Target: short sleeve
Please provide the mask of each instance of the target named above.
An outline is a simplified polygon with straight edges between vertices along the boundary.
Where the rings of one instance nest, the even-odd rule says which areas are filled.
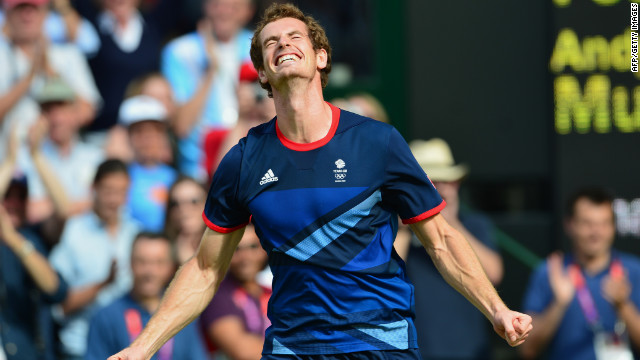
[[[239,191],[240,173],[242,158],[242,143],[239,143],[230,150],[224,157],[214,175],[205,206],[203,214],[203,218],[208,227],[217,232],[226,233],[232,232],[247,225],[250,218],[250,214],[246,206],[239,199]]]
[[[552,294],[548,279],[547,263],[546,261],[538,267],[532,274],[527,288],[525,293],[522,310],[526,312],[539,313],[544,311],[552,300]]]
[[[404,224],[410,224],[423,220],[440,212],[446,204],[439,194],[430,180],[413,156],[408,145],[395,128],[391,130],[388,144],[385,168],[385,182],[383,189],[382,200],[398,213]]]

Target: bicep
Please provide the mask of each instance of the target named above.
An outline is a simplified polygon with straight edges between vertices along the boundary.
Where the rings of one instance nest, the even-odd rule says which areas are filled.
[[[438,214],[409,225],[427,251],[431,254],[434,249],[445,246],[445,237],[456,231],[449,225],[441,214]]]
[[[206,227],[196,254],[198,264],[202,267],[226,271],[237,246],[241,239],[244,232],[244,226],[240,229],[226,233],[218,232]]]

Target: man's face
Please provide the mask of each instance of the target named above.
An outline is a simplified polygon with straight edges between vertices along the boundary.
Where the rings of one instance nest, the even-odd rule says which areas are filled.
[[[106,220],[112,220],[118,217],[120,209],[126,203],[129,186],[129,178],[126,174],[119,172],[106,175],[100,181],[94,185],[95,195],[95,207],[97,212]]]
[[[174,272],[175,267],[171,257],[171,249],[168,242],[155,239],[142,238],[137,240],[132,250],[131,264],[133,279],[133,293],[137,296],[147,298],[159,296],[164,288],[168,283]]]
[[[20,4],[7,11],[7,23],[9,31],[9,35],[13,41],[19,42],[28,41],[33,41],[39,39],[42,35],[43,29],[43,25],[47,12],[47,5]]]
[[[576,252],[588,257],[593,257],[605,254],[609,252],[613,242],[615,234],[615,228],[613,212],[610,204],[595,204],[587,199],[580,199],[575,203],[574,216],[567,222],[567,232],[571,239]]]
[[[233,256],[230,265],[230,271],[234,278],[241,282],[245,282],[254,281],[258,273],[262,270],[266,263],[267,255],[260,245],[259,239],[255,232],[253,226],[247,226],[244,235]]]
[[[246,25],[253,15],[253,11],[250,0],[205,0],[204,9],[205,16],[209,21],[213,27],[213,31],[217,39],[224,42],[228,41],[237,34],[240,29]]]
[[[262,45],[263,62],[263,68],[258,70],[260,81],[264,83],[269,82],[275,89],[281,83],[291,78],[301,78],[310,81],[316,77],[320,82],[320,75],[319,70],[327,66],[327,55],[325,49],[314,50],[309,36],[307,27],[302,21],[291,18],[283,18],[267,24],[259,34],[259,38]]]
[[[148,120],[135,123],[129,126],[129,137],[136,161],[143,163],[150,162],[154,163],[160,161],[164,153],[164,146],[166,143],[166,128],[164,123],[157,121]]]
[[[61,144],[68,142],[76,135],[80,127],[80,123],[75,111],[75,107],[73,103],[69,102],[56,102],[42,105],[42,112],[49,124],[49,136],[54,143]]]

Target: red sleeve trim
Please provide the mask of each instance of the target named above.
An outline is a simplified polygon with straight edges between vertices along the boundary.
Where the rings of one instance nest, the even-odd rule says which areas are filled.
[[[325,102],[330,106],[332,113],[332,124],[329,131],[325,137],[321,139],[314,142],[308,143],[297,143],[292,141],[285,137],[278,127],[278,121],[276,117],[275,127],[277,135],[282,144],[289,149],[297,151],[307,151],[316,149],[321,147],[327,144],[333,137],[338,127],[340,115],[340,109],[328,102]]]
[[[211,229],[217,232],[222,233],[230,233],[246,226],[249,222],[249,221],[246,222],[240,225],[230,228],[221,227],[211,222],[206,216],[204,212],[203,211],[202,216],[202,217],[206,225]]]
[[[443,200],[439,205],[434,208],[414,217],[407,219],[402,219],[402,223],[405,224],[412,224],[428,218],[437,214],[446,206],[446,202]]]

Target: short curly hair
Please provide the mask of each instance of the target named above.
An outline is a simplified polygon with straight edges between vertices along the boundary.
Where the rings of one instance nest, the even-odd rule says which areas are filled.
[[[312,16],[306,15],[294,5],[290,4],[272,4],[265,12],[259,23],[257,25],[251,43],[250,56],[254,66],[257,70],[264,69],[262,50],[262,44],[259,40],[260,33],[267,24],[285,18],[293,18],[302,21],[307,27],[309,31],[308,35],[311,41],[314,50],[324,49],[327,54],[327,63],[326,67],[320,70],[321,80],[321,84],[324,89],[328,82],[328,75],[331,70],[331,48],[329,41],[323,28]],[[261,86],[268,91],[269,98],[273,96],[271,84],[260,82]]]

